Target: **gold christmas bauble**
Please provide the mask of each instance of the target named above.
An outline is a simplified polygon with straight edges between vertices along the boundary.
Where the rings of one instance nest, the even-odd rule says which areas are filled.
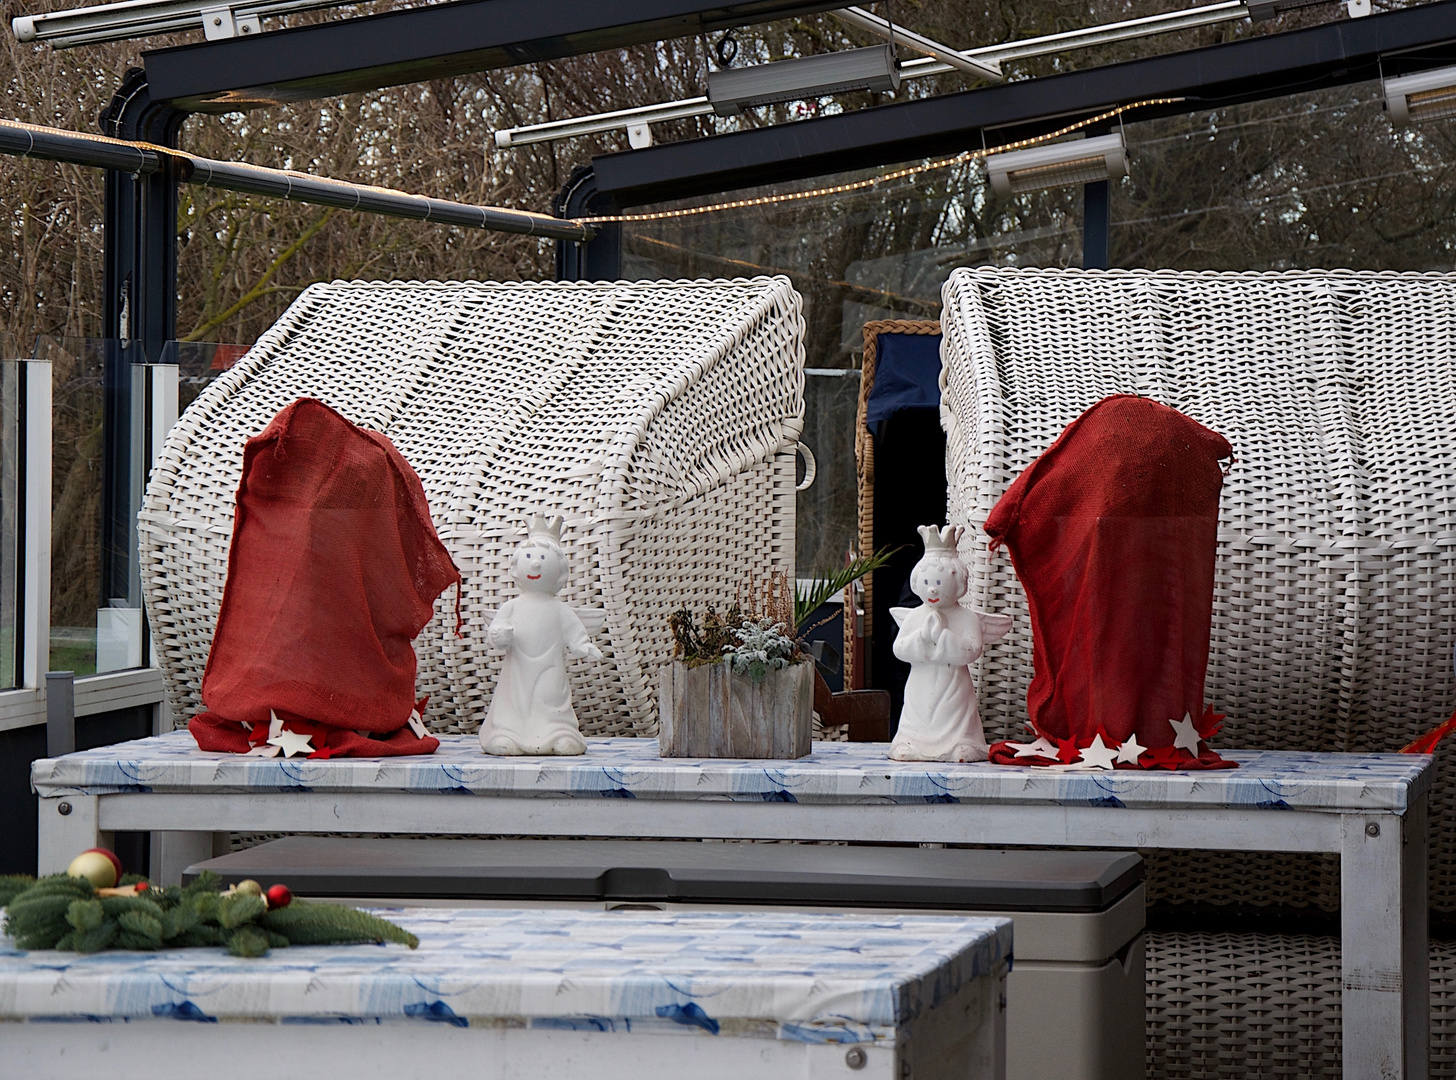
[[[67,871],[69,876],[87,879],[95,888],[107,888],[115,886],[119,878],[117,866],[112,857],[99,849],[91,849],[77,856],[68,866]]]
[[[263,889],[258,881],[251,879],[243,879],[234,887],[234,891],[238,893],[262,897],[263,895]]]

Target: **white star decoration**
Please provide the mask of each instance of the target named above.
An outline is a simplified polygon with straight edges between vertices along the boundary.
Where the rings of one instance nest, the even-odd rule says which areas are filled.
[[[281,751],[281,747],[272,741],[282,732],[282,722],[271,709],[270,711],[269,739],[263,743],[254,746],[247,752],[247,756],[273,757],[278,756]],[[250,723],[244,722],[244,726],[251,732],[253,727]]]
[[[1195,757],[1199,754],[1198,748],[1201,740],[1190,714],[1185,713],[1183,720],[1168,720],[1175,732],[1175,738],[1174,747],[1187,750]]]
[[[1118,751],[1106,746],[1099,732],[1090,745],[1080,751],[1080,760],[1094,767],[1109,770],[1114,768],[1114,762],[1118,756]]]
[[[1011,744],[1015,749],[1015,756],[1018,758],[1036,756],[1040,756],[1054,759],[1058,756],[1056,747],[1043,737],[1029,744]]]
[[[310,754],[314,749],[311,744],[311,736],[284,730],[268,740],[268,744],[281,750],[283,756],[290,758],[296,754]]]
[[[1135,732],[1121,745],[1117,752],[1116,761],[1121,762],[1136,764],[1140,756],[1146,749],[1139,744]]]
[[[418,710],[412,710],[408,720],[408,726],[418,739],[424,739],[428,733],[421,716]]]
[[[282,721],[270,710],[269,736],[263,745],[255,746],[247,752],[250,756],[273,757],[281,754],[287,758],[300,753],[312,753],[315,748],[311,745],[311,736],[284,730]]]

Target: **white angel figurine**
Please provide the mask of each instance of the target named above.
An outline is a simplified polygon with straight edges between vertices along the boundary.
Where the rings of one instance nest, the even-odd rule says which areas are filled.
[[[1010,617],[983,613],[959,605],[967,591],[969,574],[957,551],[963,529],[959,526],[920,526],[926,552],[911,572],[910,589],[925,602],[916,608],[896,607],[889,609],[899,628],[893,647],[894,656],[911,664],[897,733],[889,748],[890,759],[912,761],[982,761],[988,758],[988,747],[978,712],[976,688],[968,666],[980,657],[985,646],[1002,638],[1012,626]]]
[[[531,516],[526,537],[513,554],[512,572],[521,594],[503,604],[487,630],[490,645],[507,652],[480,735],[481,748],[490,755],[554,754],[579,756],[586,748],[572,704],[566,656],[602,659],[602,653],[592,642],[579,614],[556,596],[567,582],[569,563],[561,542],[562,517]]]

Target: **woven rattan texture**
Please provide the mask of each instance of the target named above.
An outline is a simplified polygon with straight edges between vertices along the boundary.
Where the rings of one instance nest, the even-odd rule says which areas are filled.
[[[1245,1077],[1332,1080],[1341,1076],[1340,948],[1338,938],[1326,936],[1149,932],[1147,939],[1146,979],[1147,1076],[1175,1080],[1221,1080]],[[1456,941],[1433,941],[1430,948],[1431,1078],[1456,1078]]]
[[[595,736],[655,733],[657,672],[669,654],[668,611],[729,604],[746,574],[794,566],[795,447],[803,422],[803,322],[800,298],[783,277],[748,280],[618,283],[336,282],[311,286],[232,370],[208,386],[175,426],[149,484],[140,523],[144,585],[159,662],[180,724],[201,708],[200,684],[221,596],[243,445],[282,407],[303,394],[318,397],[355,422],[388,434],[422,479],[438,531],[462,572],[463,637],[453,635],[455,590],[440,597],[435,618],[417,640],[419,692],[432,694],[427,720],[436,731],[473,731],[483,718],[500,660],[484,643],[489,617],[513,593],[506,562],[529,512],[561,513],[572,567],[569,602],[601,612],[603,663],[573,662],[573,692],[584,732]]]
[[[1340,900],[1340,869],[1337,855],[1318,853],[1244,852],[1235,855],[1220,852],[1157,849],[1142,851],[1148,902],[1152,904],[1174,904],[1197,900],[1209,903],[1316,909],[1331,913],[1338,911]]]
[[[1222,496],[1207,699],[1228,718],[1218,746],[1320,750],[1392,750],[1449,716],[1456,701],[1452,664],[1456,536],[1456,275],[1346,272],[1233,273],[980,269],[955,270],[944,288],[942,418],[947,431],[950,521],[969,525],[964,553],[973,570],[972,603],[1014,616],[1015,629],[982,659],[978,681],[988,736],[1020,735],[1031,668],[1031,641],[1024,597],[1006,555],[990,556],[979,527],[1005,487],[1082,411],[1109,393],[1140,392],[1173,406],[1229,437],[1238,457]],[[1456,793],[1448,752],[1441,753],[1432,801],[1432,905],[1456,910]],[[1227,873],[1205,855],[1206,871],[1190,882],[1187,900],[1255,900],[1244,873]],[[1308,881],[1307,892],[1329,891]]]
[[[879,335],[884,334],[934,335],[942,332],[938,321],[914,320],[876,320],[864,324],[861,375],[855,429],[855,444],[857,483],[858,548],[861,555],[874,552],[874,440],[868,431],[866,422],[868,403],[874,384]],[[873,574],[863,579],[864,599],[863,637],[868,640],[873,634]],[[853,627],[846,621],[844,650],[846,688],[852,684],[853,640]]]

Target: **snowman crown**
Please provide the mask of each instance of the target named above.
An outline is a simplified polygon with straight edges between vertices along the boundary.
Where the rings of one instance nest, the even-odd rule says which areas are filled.
[[[931,525],[922,525],[917,529],[923,540],[926,555],[941,553],[956,554],[964,530],[962,526],[948,525],[941,528]]]
[[[558,515],[549,515],[533,514],[528,518],[527,535],[528,540],[544,540],[560,546],[562,529],[564,521],[563,517]]]

